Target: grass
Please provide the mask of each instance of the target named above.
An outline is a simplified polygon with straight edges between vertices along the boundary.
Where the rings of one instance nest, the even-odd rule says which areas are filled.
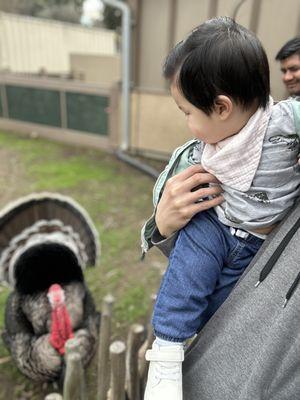
[[[113,327],[113,337],[125,340],[129,325],[135,322],[146,324],[151,295],[157,291],[161,273],[165,262],[162,256],[155,249],[144,262],[140,262],[140,229],[145,219],[152,212],[152,192],[153,180],[107,153],[59,144],[40,139],[34,139],[16,134],[0,132],[0,207],[5,206],[8,201],[33,192],[44,191],[58,192],[72,197],[88,211],[99,233],[101,244],[101,255],[98,267],[86,270],[85,277],[99,310],[103,297],[110,292],[115,296]],[[21,375],[11,361],[0,365],[0,400],[9,399],[13,400],[30,398],[32,400],[42,400],[48,389],[32,383]],[[5,303],[9,292],[7,288],[0,286],[0,331],[3,327],[3,319]],[[8,354],[0,340],[0,360]]]

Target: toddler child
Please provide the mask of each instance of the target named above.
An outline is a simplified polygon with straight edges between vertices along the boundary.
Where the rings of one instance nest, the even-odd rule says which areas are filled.
[[[150,362],[145,400],[182,400],[181,364],[184,358],[183,344],[201,329],[227,297],[237,281],[260,247],[266,236],[284,217],[294,204],[300,193],[300,171],[298,163],[300,123],[299,103],[288,100],[274,104],[270,92],[268,60],[261,44],[254,34],[228,17],[222,17],[207,21],[192,31],[186,39],[175,46],[166,59],[163,75],[170,81],[172,96],[180,110],[185,114],[190,131],[196,139],[175,151],[166,169],[159,178],[154,190],[155,203],[159,202],[159,194],[168,178],[177,173],[179,167],[199,163],[220,181],[223,189],[224,203],[212,209],[198,213],[179,233],[169,258],[169,264],[161,284],[154,310],[153,326],[156,339],[151,350],[145,355]],[[155,228],[155,213],[143,229],[142,235],[146,248],[150,241]]]

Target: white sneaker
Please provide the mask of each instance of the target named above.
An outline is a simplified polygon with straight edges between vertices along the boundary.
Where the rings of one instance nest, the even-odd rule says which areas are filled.
[[[145,393],[144,400],[182,400],[182,362],[184,359],[184,353],[182,345],[159,346],[155,343],[154,343],[151,350],[146,351],[146,360],[150,361],[147,383]]]

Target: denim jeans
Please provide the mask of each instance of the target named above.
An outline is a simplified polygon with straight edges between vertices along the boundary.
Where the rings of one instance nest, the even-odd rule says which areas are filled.
[[[232,235],[229,227],[222,224],[217,217],[213,209],[197,214],[179,233],[177,240],[169,258],[169,264],[161,284],[154,310],[152,321],[155,335],[160,338],[168,341],[181,342],[191,337],[200,330],[225,300],[228,296],[239,278],[262,244],[264,240],[250,234],[244,239]]]

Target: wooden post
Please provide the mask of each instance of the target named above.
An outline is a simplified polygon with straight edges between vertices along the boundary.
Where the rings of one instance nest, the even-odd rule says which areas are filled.
[[[144,338],[145,329],[142,325],[138,324],[133,324],[130,328],[128,336],[127,346],[126,369],[126,381],[127,393],[130,400],[140,400],[140,391],[141,389],[140,384],[140,380],[138,368],[138,352]]]
[[[107,393],[109,386],[110,373],[109,366],[109,350],[111,327],[111,316],[107,314],[101,314],[101,322],[99,338],[98,356],[98,360],[97,387],[97,400],[106,400]]]
[[[68,128],[68,119],[67,112],[66,97],[66,93],[63,89],[59,91],[60,101],[60,108],[61,124],[61,128],[66,129]]]
[[[48,394],[45,398],[45,400],[63,400],[63,398],[60,394],[56,393],[50,393],[52,394]]]
[[[156,300],[157,295],[152,295],[151,297],[151,301],[149,311],[149,322],[147,326],[147,336],[145,341],[141,347],[140,346],[138,358],[139,358],[139,373],[141,381],[141,391],[144,392],[147,376],[149,363],[146,361],[145,356],[146,351],[150,348],[151,348],[154,338],[151,320],[153,309],[154,304]]]
[[[98,344],[98,350],[97,383],[97,400],[106,400],[109,387],[110,376],[109,350],[111,331],[111,325],[112,311],[114,300],[114,296],[108,295],[103,299],[101,320],[99,337]]]
[[[148,369],[148,365],[149,365],[145,358],[146,351],[151,348],[154,338],[152,327],[150,325],[147,330],[147,337],[145,341],[140,348],[138,354],[138,360],[139,372],[140,378],[142,382],[142,387],[147,377]]]
[[[115,302],[115,299],[110,293],[103,298],[102,309],[102,313],[110,315],[112,315],[112,311],[114,302]]]
[[[111,387],[110,400],[125,400],[125,353],[126,347],[124,343],[120,341],[116,341],[111,344],[109,349],[110,353],[111,367]]]
[[[7,93],[5,84],[1,84],[3,85],[0,85],[0,94],[2,106],[2,114],[4,118],[9,118],[9,113],[7,97]]]
[[[78,340],[75,338],[71,338],[73,339],[68,339],[65,345],[65,353],[64,358],[65,356],[65,361],[67,364],[67,358],[69,354],[78,353],[78,349],[79,345]]]
[[[66,364],[66,373],[64,382],[63,395],[63,400],[85,400],[84,374],[80,355],[78,352],[78,342],[76,338],[72,338],[74,339],[69,339],[66,343],[66,352],[65,356]]]

